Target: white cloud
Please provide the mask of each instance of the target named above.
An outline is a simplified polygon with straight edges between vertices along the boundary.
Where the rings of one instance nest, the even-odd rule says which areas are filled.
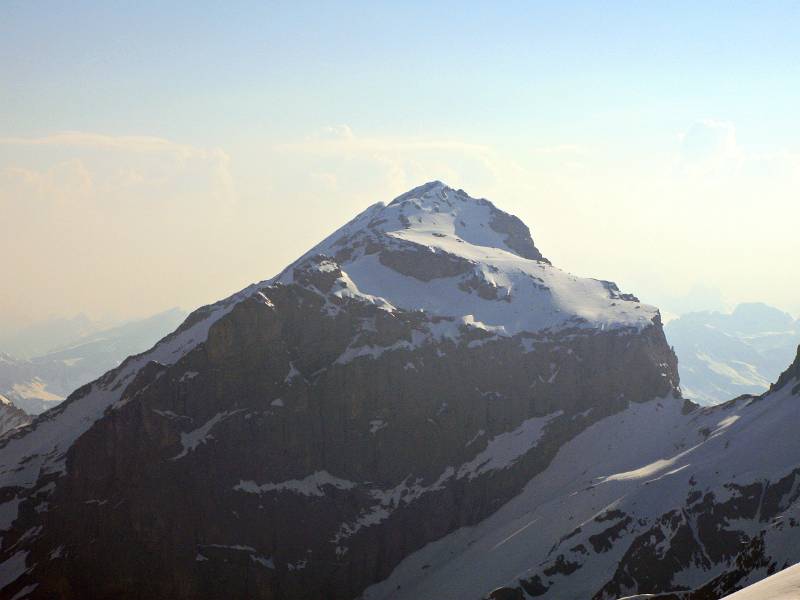
[[[205,298],[210,279],[218,281],[227,273],[218,266],[225,251],[238,241],[230,225],[239,206],[228,154],[218,148],[201,148],[156,137],[116,136],[82,132],[67,132],[33,138],[0,138],[0,213],[10,235],[0,236],[0,270],[16,291],[0,298],[0,323],[38,319],[54,312],[129,315],[146,314],[173,304],[193,305]],[[231,282],[221,283],[221,290],[230,291]]]
[[[280,181],[300,165],[305,166],[311,174],[312,181],[329,191],[336,190],[345,193],[355,187],[374,189],[377,196],[383,198],[387,189],[399,193],[422,182],[434,179],[446,180],[450,185],[490,190],[510,171],[516,169],[513,161],[500,159],[497,152],[490,146],[451,139],[402,136],[358,136],[346,123],[327,127],[301,140],[276,144],[270,149],[289,165],[288,170],[276,170],[273,183],[282,188]]]
[[[353,139],[354,135],[352,130],[347,124],[339,124],[337,125],[330,125],[325,127],[315,135],[311,136],[312,139],[348,140]]]
[[[34,201],[40,205],[44,201],[51,201],[57,203],[69,203],[78,198],[84,198],[95,190],[95,183],[93,177],[82,160],[76,158],[57,163],[44,170],[38,170],[14,166],[10,166],[0,169],[0,205],[23,201],[27,202]]]
[[[180,179],[195,178],[209,189],[218,200],[233,202],[236,198],[236,190],[231,172],[229,155],[219,148],[202,148],[152,136],[115,136],[90,132],[67,131],[39,137],[0,137],[0,148],[17,149],[2,155],[10,157],[0,163],[4,180],[15,179],[17,184],[27,182],[39,192],[54,197],[61,197],[78,192],[87,193],[92,190],[104,194],[110,200],[126,188],[146,186],[163,186]],[[24,164],[21,150],[33,150],[36,166]],[[80,189],[76,189],[76,182],[63,180],[68,176],[82,179]],[[44,161],[50,164],[43,168],[37,164]]]
[[[0,137],[0,145],[25,146],[44,146],[86,148],[100,148],[145,153],[168,153],[183,158],[213,155],[217,150],[207,150],[194,147],[190,145],[173,142],[164,138],[149,136],[114,136],[90,132],[70,131],[64,131],[41,137]]]

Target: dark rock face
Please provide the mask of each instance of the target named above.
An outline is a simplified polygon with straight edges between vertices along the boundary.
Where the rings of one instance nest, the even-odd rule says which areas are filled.
[[[534,245],[529,229],[518,217],[497,211],[490,222],[490,226],[495,232],[506,234],[505,243],[518,254],[525,258],[549,263]]]
[[[437,278],[443,278],[463,275],[471,270],[473,266],[469,261],[453,255],[424,248],[418,247],[414,248],[392,251],[387,249],[379,253],[379,259],[382,264],[402,274],[427,282]]]
[[[407,229],[383,231],[386,210],[371,209],[326,241],[324,253],[310,252],[276,279],[247,289],[235,298],[194,312],[167,340],[181,341],[214,315],[219,315],[200,344],[193,338],[169,353],[135,356],[95,386],[86,386],[32,427],[66,420],[76,402],[98,402],[105,411],[69,445],[63,471],[41,469],[34,485],[0,489],[18,509],[0,544],[0,562],[24,560],[3,591],[12,595],[31,585],[30,598],[183,598],[354,599],[369,585],[386,578],[407,555],[463,526],[474,524],[495,512],[549,465],[562,445],[599,420],[636,402],[678,394],[677,366],[656,314],[631,305],[617,327],[619,299],[592,282],[585,284],[608,319],[594,328],[586,316],[568,314],[572,277],[560,289],[550,290],[542,279],[518,270],[527,265],[554,271],[536,249],[525,225],[488,204],[435,183],[394,200],[391,216]],[[359,292],[347,272],[359,259],[358,269],[387,268],[368,282],[402,276],[401,282],[448,282],[455,302],[490,315],[530,299],[522,315],[550,311],[554,325],[533,330],[484,324],[465,311],[454,315],[390,305],[385,299]],[[525,259],[510,278],[479,258],[498,232],[503,236],[502,260]],[[569,577],[580,565],[565,557],[548,566],[548,573]],[[473,239],[472,254],[445,251],[429,242],[442,236],[454,248]],[[420,241],[441,214],[453,221],[454,233],[434,232]],[[487,223],[463,222],[458,211],[492,215]],[[519,598],[521,590],[494,591],[494,598]],[[530,296],[514,297],[513,285],[520,280]],[[593,543],[602,545],[614,539],[615,529]]]
[[[8,548],[31,527],[42,526],[42,534],[31,546],[30,564],[39,564],[19,582],[38,581],[33,597],[127,597],[216,598],[223,589],[228,597],[275,598],[349,598],[388,573],[406,554],[458,527],[478,521],[515,494],[531,476],[545,467],[561,443],[585,425],[567,418],[592,406],[597,418],[620,409],[625,398],[671,394],[677,377],[674,361],[657,326],[637,337],[601,332],[579,337],[566,349],[558,338],[539,341],[535,352],[524,353],[519,338],[478,344],[448,342],[336,363],[356,337],[381,348],[412,339],[413,332],[427,324],[420,313],[389,313],[359,301],[343,302],[335,316],[324,313],[325,296],[298,285],[275,285],[239,305],[213,327],[206,342],[169,368],[151,362],[125,389],[123,407],[111,412],[75,443],[68,455],[68,470],[48,500],[49,510],[41,516],[29,499],[4,547]],[[517,428],[525,419],[556,413],[539,444],[507,469],[458,478],[458,466],[469,463],[494,435]],[[267,485],[300,480],[320,471],[332,475],[302,492]],[[317,276],[299,273],[297,279],[322,291],[335,285],[336,271]],[[561,365],[560,385],[543,385],[553,363]],[[65,551],[56,561],[46,558],[60,545]],[[479,430],[486,434],[469,444]]]

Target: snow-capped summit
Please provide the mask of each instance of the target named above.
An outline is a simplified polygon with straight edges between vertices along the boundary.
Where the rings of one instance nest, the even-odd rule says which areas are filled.
[[[462,190],[454,190],[438,180],[417,187],[399,196],[387,204],[379,202],[369,207],[309,251],[304,257],[321,253],[336,253],[350,242],[352,237],[360,238],[395,232],[397,238],[415,239],[427,246],[443,248],[457,256],[465,253],[453,244],[466,242],[468,245],[500,250],[528,259],[550,263],[541,254],[534,244],[528,227],[517,218],[498,209],[489,200],[473,198]]]
[[[280,284],[294,282],[294,271],[325,259],[324,269],[340,268],[342,273],[340,294],[357,295],[379,301],[388,309],[422,310],[429,314],[468,321],[501,335],[574,327],[603,328],[629,327],[639,329],[649,327],[659,318],[657,308],[640,303],[633,295],[621,293],[612,282],[575,277],[553,266],[535,246],[528,228],[521,220],[498,209],[489,200],[472,198],[462,190],[454,190],[437,180],[418,187],[400,196],[387,205],[375,204],[313,248],[281,274],[277,280]]]
[[[380,217],[388,220],[388,225],[381,228],[385,231],[402,229],[407,233],[398,237],[415,240],[426,245],[445,249],[454,254],[464,253],[453,242],[466,243],[473,246],[502,250],[526,259],[549,263],[535,246],[529,229],[521,220],[498,209],[489,200],[472,198],[461,189],[455,190],[437,180],[415,188],[401,195],[379,211]]]

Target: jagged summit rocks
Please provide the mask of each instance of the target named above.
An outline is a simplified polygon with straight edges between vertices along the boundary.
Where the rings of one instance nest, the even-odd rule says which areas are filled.
[[[389,575],[403,559],[437,539],[488,518],[548,467],[562,446],[601,419],[655,399],[680,410],[676,361],[664,337],[657,311],[605,281],[576,278],[547,263],[525,225],[488,203],[433,181],[387,204],[373,205],[276,276],[193,313],[172,335],[76,392],[61,405],[0,442],[0,531],[0,590],[12,596],[26,589],[30,597],[266,598],[271,599],[353,598]]]

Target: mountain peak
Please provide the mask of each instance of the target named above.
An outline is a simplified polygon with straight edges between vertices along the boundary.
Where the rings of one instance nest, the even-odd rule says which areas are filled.
[[[567,327],[648,327],[658,320],[656,309],[640,304],[634,296],[620,293],[614,283],[575,277],[552,266],[536,247],[527,226],[518,218],[499,209],[486,199],[474,198],[439,181],[432,181],[406,192],[388,204],[376,203],[313,248],[285,270],[275,279],[264,283],[296,283],[319,290],[330,289],[331,277],[340,279],[338,295],[357,296],[393,309],[424,311],[444,318],[466,319],[505,335]],[[317,270],[322,278],[316,283],[311,283]]]
[[[352,598],[386,575],[410,552],[452,531],[478,523],[523,490],[576,432],[643,399],[659,398],[651,423],[668,411],[681,416],[676,363],[654,310],[607,282],[571,276],[541,259],[524,224],[484,201],[434,182],[389,205],[374,204],[276,277],[192,313],[180,327],[148,351],[129,358],[20,431],[0,437],[0,495],[4,501],[0,564],[15,571],[0,581],[2,598],[34,590],[37,598],[51,598],[66,588],[87,597],[119,597],[119,581],[144,582],[151,597],[233,597]],[[561,527],[539,537],[552,540],[598,511],[587,503],[573,521],[543,517]],[[580,470],[550,489],[565,489],[563,481],[584,482]],[[386,554],[386,540],[402,540]],[[287,529],[284,524],[303,521],[304,527]]]
[[[397,197],[387,205],[381,202],[371,206],[309,251],[298,262],[315,255],[334,256],[368,238],[374,243],[393,240],[392,245],[400,243],[437,250],[442,253],[472,259],[472,255],[501,252],[509,258],[513,257],[550,264],[535,245],[528,227],[517,217],[503,211],[486,199],[472,197],[461,189],[456,190],[437,180],[416,187]]]
[[[500,249],[526,259],[550,263],[535,246],[529,229],[520,219],[499,209],[486,199],[472,197],[462,189],[454,189],[437,180],[417,187],[396,198],[384,209],[385,214],[399,213],[399,219],[404,229],[427,233],[442,240],[449,237],[460,243],[466,242],[478,246]],[[456,248],[450,247],[451,251],[458,253]]]
[[[416,187],[400,195],[390,202],[390,205],[401,203],[408,199],[420,198],[443,192],[455,191],[440,180],[434,180]]]

